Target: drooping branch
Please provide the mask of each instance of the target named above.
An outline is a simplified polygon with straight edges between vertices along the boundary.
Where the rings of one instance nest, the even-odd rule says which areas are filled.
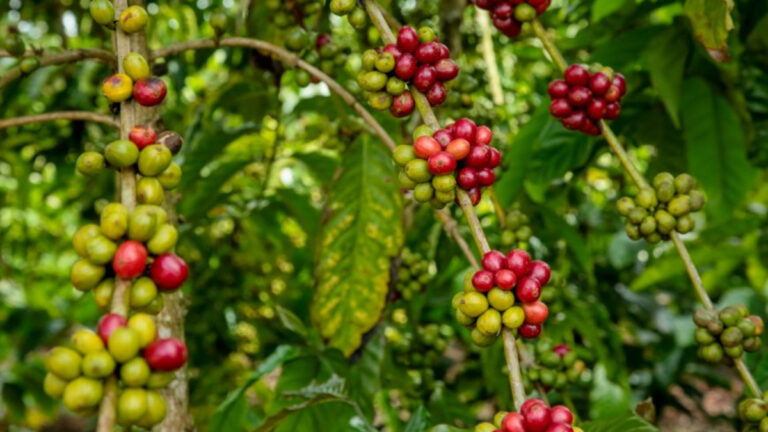
[[[444,229],[456,242],[473,268],[476,269],[480,269],[479,263],[469,247],[469,246],[458,230],[458,225],[455,219],[452,218],[449,213],[444,210],[435,210],[435,213],[443,225]]]
[[[314,66],[306,62],[296,55],[280,47],[258,39],[239,37],[222,38],[218,41],[210,40],[197,40],[171,45],[155,51],[150,56],[151,60],[175,55],[188,50],[211,49],[221,47],[236,47],[247,48],[270,53],[288,66],[301,68],[314,77],[322,81],[348,105],[354,109],[385,143],[389,148],[394,148],[396,144],[381,126],[361,104],[357,101],[355,97],[329,76]]]
[[[17,117],[0,120],[0,129],[36,123],[62,120],[75,121],[83,121],[100,123],[119,128],[119,122],[112,117],[87,111],[61,111],[41,114]]]
[[[697,296],[704,307],[709,310],[714,310],[714,304],[704,288],[700,275],[684,243],[677,232],[673,232],[670,236],[677,251],[683,262],[684,266],[693,286]],[[627,152],[610,127],[605,121],[601,119],[600,124],[603,136],[614,154],[619,160],[623,168],[639,188],[646,188],[650,187],[647,181],[641,174],[629,157]],[[565,71],[567,64],[559,50],[550,39],[538,19],[533,21],[534,31],[552,60],[561,71]],[[742,358],[735,358],[734,364],[737,371],[746,385],[756,397],[760,397],[762,393],[756,381],[744,362]]]
[[[67,51],[60,53],[48,55],[44,55],[40,57],[40,67],[58,65],[78,62],[84,60],[93,60],[105,62],[111,67],[115,67],[116,57],[112,52],[101,49],[76,49],[78,50]],[[10,83],[22,77],[23,73],[20,67],[16,66],[10,70],[0,78],[0,89],[6,86]]]

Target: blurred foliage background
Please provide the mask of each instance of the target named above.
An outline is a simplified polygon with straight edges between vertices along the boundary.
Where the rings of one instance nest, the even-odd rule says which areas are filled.
[[[428,208],[418,208],[398,194],[387,149],[323,83],[298,87],[295,72],[265,55],[234,48],[186,52],[160,65],[169,88],[161,123],[185,136],[180,202],[180,254],[190,263],[192,275],[184,290],[188,300],[187,335],[191,356],[190,409],[199,430],[246,430],[279,419],[279,431],[412,430],[466,428],[511,405],[500,345],[473,349],[466,330],[454,322],[450,302],[469,266]],[[533,236],[523,245],[558,271],[563,283],[548,298],[552,314],[544,332],[553,340],[579,346],[591,368],[590,380],[563,393],[549,392],[550,401],[573,403],[582,419],[596,420],[593,430],[612,430],[599,421],[626,414],[639,402],[650,398],[663,431],[735,430],[735,404],[742,386],[730,369],[698,363],[691,315],[697,304],[684,269],[671,244],[650,245],[628,240],[613,202],[634,189],[601,140],[566,131],[547,114],[546,85],[556,74],[534,37],[508,40],[493,30],[497,65],[485,64],[474,8],[460,0],[394,0],[385,3],[395,18],[412,25],[434,24],[463,70],[437,114],[443,120],[467,116],[492,127],[505,159],[495,189],[503,206],[526,214]],[[717,0],[555,0],[543,20],[570,61],[599,62],[625,74],[630,87],[621,117],[612,124],[648,178],[659,171],[689,172],[700,180],[709,200],[695,232],[685,236],[708,290],[718,304],[747,303],[754,312],[765,316],[768,291],[768,73],[768,2],[735,0],[730,33],[711,7]],[[75,291],[68,282],[69,268],[76,258],[70,239],[77,227],[96,218],[94,203],[115,193],[111,174],[89,181],[75,174],[74,161],[81,150],[104,147],[117,133],[103,125],[57,122],[0,130],[0,430],[65,430],[61,408],[42,393],[42,354],[80,326],[94,326],[100,315],[91,297]],[[150,1],[149,49],[214,35],[208,18],[223,9],[231,19],[228,34],[255,37],[283,45],[286,35],[260,1]],[[102,63],[84,62],[42,69],[0,90],[0,114],[4,118],[66,109],[110,112],[98,86],[109,71]],[[30,46],[52,53],[75,48],[110,47],[110,34],[90,21],[86,0],[10,1],[3,4],[0,37],[15,25]],[[363,49],[380,44],[375,30],[356,31],[343,19],[330,15],[326,7],[307,26],[312,32],[327,32],[348,56],[330,71],[341,84],[361,97],[354,79]],[[425,290],[404,301],[390,283],[404,246],[425,256]],[[407,142],[419,118],[395,121],[387,114],[374,113],[396,142]],[[497,216],[487,198],[477,207],[493,246],[501,247]],[[487,67],[500,68],[504,102],[496,106],[489,97]],[[768,354],[746,356],[761,386],[768,386]],[[396,334],[411,334],[406,356],[399,352]],[[0,58],[0,75],[16,65],[16,59]],[[444,340],[435,349],[422,335],[436,333]],[[352,222],[340,232],[332,228],[351,217]],[[722,64],[712,58],[725,52],[731,58]],[[710,10],[709,22],[692,12]]]

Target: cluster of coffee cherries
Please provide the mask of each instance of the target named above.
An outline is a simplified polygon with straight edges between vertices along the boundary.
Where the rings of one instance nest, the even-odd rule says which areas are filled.
[[[357,0],[331,0],[330,7],[331,12],[340,16],[347,16],[348,21],[352,27],[358,30],[362,30],[366,28],[368,21],[366,12],[362,6],[358,4]]]
[[[394,149],[394,160],[403,168],[399,175],[399,183],[402,188],[412,190],[415,199],[420,202],[430,202],[435,208],[441,208],[456,199],[456,185],[466,190],[473,204],[477,205],[481,198],[481,187],[493,185],[495,178],[493,169],[500,164],[501,154],[496,148],[489,146],[494,134],[487,126],[478,126],[469,118],[462,118],[435,132],[423,124],[415,130],[413,145],[400,145]]]
[[[319,33],[316,37],[312,37],[312,34],[300,27],[295,27],[287,35],[285,41],[287,47],[291,50],[301,54],[306,62],[318,66],[323,72],[329,75],[333,75],[337,67],[342,66],[346,61],[348,54],[343,49],[333,42],[332,38],[329,34],[323,33]],[[320,80],[310,75],[305,69],[297,68],[295,71],[295,77],[296,83],[303,88],[311,83],[316,84]]]
[[[539,383],[546,388],[559,389],[563,388],[568,384],[578,384],[590,379],[591,375],[584,360],[579,358],[579,355],[566,344],[554,344],[550,339],[542,339],[535,345],[536,358],[539,364],[532,368],[526,370],[528,379],[533,383]]]
[[[542,289],[550,279],[550,268],[544,261],[532,261],[529,254],[521,249],[515,249],[506,255],[495,250],[486,253],[482,260],[482,270],[468,274],[463,291],[455,295],[452,303],[456,311],[456,318],[461,324],[474,327],[471,333],[472,339],[477,345],[486,346],[494,342],[503,326],[510,329],[516,329],[521,337],[528,339],[538,338],[542,330],[542,326],[549,314],[547,306],[539,300]],[[515,306],[516,296],[523,306]]]
[[[506,213],[504,227],[501,233],[500,241],[502,246],[509,247],[515,246],[518,247],[524,247],[532,235],[532,230],[529,224],[530,222],[529,217],[524,213],[517,209],[513,209]]]
[[[455,336],[454,330],[450,325],[433,323],[418,326],[414,329],[408,326],[404,309],[398,309],[393,312],[392,320],[393,324],[386,326],[384,334],[388,344],[391,348],[391,355],[394,363],[406,369],[411,385],[408,393],[419,395],[426,390],[431,390],[435,383],[435,371],[439,369],[444,359],[443,355],[449,343]]]
[[[764,392],[761,398],[749,398],[740,402],[738,406],[738,414],[743,423],[742,432],[757,432],[768,431],[768,392]]]
[[[124,57],[122,63],[123,73],[114,74],[106,78],[102,84],[102,92],[111,103],[119,103],[131,99],[143,106],[155,106],[162,103],[167,93],[167,88],[165,83],[162,79],[151,76],[151,70],[148,62],[140,53],[132,52]],[[136,33],[144,28],[148,20],[148,13],[141,6],[130,6],[121,13],[117,22],[120,30],[128,34]],[[104,15],[114,17],[114,10],[110,8],[111,12]],[[91,12],[95,19],[100,22],[96,17],[92,3]]]
[[[695,220],[692,214],[702,209],[705,199],[698,187],[697,181],[691,176],[685,173],[675,176],[665,171],[655,176],[651,187],[640,190],[634,199],[627,197],[622,197],[617,203],[617,209],[626,219],[625,229],[628,236],[635,241],[644,238],[650,243],[657,243],[662,240],[667,240],[672,232],[677,232],[683,234],[690,232],[695,228]]]
[[[493,423],[486,422],[476,425],[473,432],[585,432],[580,428],[573,425],[574,415],[566,406],[560,405],[549,407],[547,403],[538,399],[527,399],[522,406],[519,413],[500,412],[495,415]]]
[[[396,287],[399,296],[406,300],[412,299],[414,295],[423,292],[427,285],[431,280],[433,276],[430,267],[431,262],[418,252],[412,252],[409,248],[405,248],[401,254]]]
[[[695,312],[693,318],[697,328],[695,332],[695,339],[699,345],[699,355],[704,361],[714,364],[741,357],[744,352],[757,352],[762,346],[760,337],[764,330],[763,320],[758,316],[749,314],[748,309],[743,305],[725,307],[719,312],[704,309],[700,309]]]
[[[24,75],[30,74],[40,67],[40,61],[36,53],[30,55],[26,55],[26,46],[16,27],[9,27],[8,33],[2,43],[2,45],[11,56],[16,57],[19,61],[18,67]]]
[[[549,108],[552,115],[561,120],[562,124],[568,129],[577,130],[590,135],[597,135],[601,134],[600,119],[613,120],[619,116],[621,108],[620,102],[626,91],[626,82],[624,76],[607,68],[596,66],[591,69],[578,64],[573,64],[567,68],[564,74],[564,79],[554,80],[548,85],[548,92],[552,100]]]
[[[438,41],[435,33],[430,27],[423,27],[418,30],[406,26],[399,30],[396,44],[389,44],[378,50],[366,50],[362,57],[362,68],[357,77],[357,82],[362,88],[370,93],[369,102],[372,107],[379,110],[389,109],[395,117],[405,117],[413,112],[415,105],[412,93],[407,89],[412,88],[424,93],[431,106],[441,105],[445,100],[447,95],[444,83],[452,80],[459,74],[459,67],[450,57],[450,52],[446,46]]]
[[[119,314],[109,314],[102,317],[96,333],[90,330],[80,330],[72,335],[69,346],[54,347],[44,360],[47,372],[44,381],[44,390],[49,396],[62,399],[65,406],[73,412],[86,416],[97,409],[104,395],[104,380],[113,376],[118,377],[120,386],[117,402],[117,422],[124,426],[134,425],[149,429],[163,420],[166,414],[166,403],[157,390],[166,387],[174,378],[173,372],[183,366],[187,359],[187,348],[183,342],[174,338],[158,339],[155,321],[149,314],[136,313],[127,320]]]
[[[489,11],[491,15],[494,26],[507,37],[514,38],[520,34],[524,23],[532,21],[539,15],[543,14],[551,4],[551,0],[475,0],[476,7]]]

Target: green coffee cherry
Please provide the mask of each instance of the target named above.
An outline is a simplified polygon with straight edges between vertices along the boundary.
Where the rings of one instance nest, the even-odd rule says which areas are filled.
[[[76,168],[79,173],[85,176],[92,176],[101,172],[105,167],[105,161],[102,154],[94,151],[90,151],[81,154],[78,158],[76,164]]]

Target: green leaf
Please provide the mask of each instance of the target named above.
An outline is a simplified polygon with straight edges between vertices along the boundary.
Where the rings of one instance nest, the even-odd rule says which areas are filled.
[[[389,259],[396,255],[403,241],[402,216],[402,196],[396,183],[396,174],[389,153],[385,147],[364,135],[354,143],[344,157],[341,175],[332,188],[328,209],[330,215],[324,225],[321,237],[319,263],[316,270],[316,290],[311,309],[313,322],[330,346],[340,349],[348,357],[361,345],[362,335],[370,331],[377,322],[384,308],[389,280]]]
[[[675,127],[680,128],[680,120],[679,113],[681,92],[685,66],[689,50],[688,37],[677,27],[671,27],[651,41],[645,53],[651,82],[658,92],[661,99]]]
[[[231,432],[242,431],[245,426],[245,420],[247,412],[247,402],[244,396],[247,389],[262,377],[287,361],[298,357],[303,351],[297,347],[286,345],[281,345],[251,373],[245,383],[237,389],[229,394],[227,398],[219,405],[211,420],[209,427],[212,432]]]
[[[285,328],[306,338],[308,334],[307,330],[304,324],[298,316],[290,310],[280,305],[275,305],[275,309],[278,317],[280,321]]]
[[[623,7],[630,0],[597,0],[593,2],[591,12],[591,21],[594,23],[599,21],[603,18],[617,11]]]
[[[589,248],[586,241],[582,235],[576,228],[569,224],[560,216],[557,213],[545,206],[540,207],[544,223],[547,228],[548,232],[556,235],[565,240],[568,248],[571,252],[576,261],[590,281],[590,284],[594,283],[594,277],[592,257],[590,254]]]
[[[739,117],[727,101],[711,86],[701,78],[695,78],[685,81],[683,92],[683,122],[689,168],[692,175],[698,179],[708,197],[707,210],[717,218],[723,218],[731,213],[741,204],[752,184],[755,172],[747,160],[744,135]]]
[[[594,380],[593,387],[590,393],[590,418],[609,418],[620,414],[630,409],[630,401],[628,391],[608,379],[605,367],[601,363],[594,368]],[[592,429],[584,429],[592,432]]]
[[[693,27],[695,37],[707,50],[714,59],[720,61],[726,61],[730,58],[727,45],[728,34],[733,28],[733,21],[730,13],[734,5],[732,0],[686,0],[684,6],[684,10],[691,22]]]
[[[426,430],[429,423],[429,413],[425,409],[423,405],[419,405],[417,409],[411,416],[408,422],[405,427],[404,432],[421,432]]]
[[[658,432],[659,429],[647,422],[636,414],[631,412],[627,412],[621,416],[593,421],[584,423],[581,427],[586,431],[593,432]]]

